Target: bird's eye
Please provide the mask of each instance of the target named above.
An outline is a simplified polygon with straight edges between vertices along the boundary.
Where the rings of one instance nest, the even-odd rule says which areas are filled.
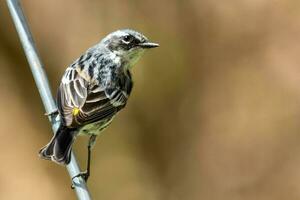
[[[128,35],[126,35],[125,37],[124,35],[123,42],[127,43],[131,42],[132,38]]]

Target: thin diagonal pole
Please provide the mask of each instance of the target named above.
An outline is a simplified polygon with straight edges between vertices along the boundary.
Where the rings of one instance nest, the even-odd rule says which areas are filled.
[[[44,106],[47,113],[52,113],[57,110],[55,103],[53,99],[46,74],[44,70],[41,62],[38,55],[28,26],[20,5],[19,0],[6,0],[8,7],[17,31],[21,42],[30,67],[38,89]],[[91,197],[85,182],[81,177],[73,179],[77,196],[79,200],[90,200]],[[72,152],[71,160],[70,164],[67,165],[67,169],[71,178],[75,176],[80,173],[80,169],[77,163],[74,153]],[[55,120],[55,116],[50,115],[49,119],[52,125],[53,132],[55,133],[59,126],[60,120]]]

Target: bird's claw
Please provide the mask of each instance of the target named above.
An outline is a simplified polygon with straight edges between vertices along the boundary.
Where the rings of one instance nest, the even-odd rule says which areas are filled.
[[[75,188],[74,179],[80,177],[82,177],[86,183],[88,179],[90,174],[86,171],[83,172],[81,172],[73,177],[72,178],[72,183],[71,188],[74,189]]]

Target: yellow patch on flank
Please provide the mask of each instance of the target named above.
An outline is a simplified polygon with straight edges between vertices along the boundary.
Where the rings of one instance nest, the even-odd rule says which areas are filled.
[[[78,115],[80,111],[80,109],[75,107],[74,109],[73,107],[72,113],[74,116]]]

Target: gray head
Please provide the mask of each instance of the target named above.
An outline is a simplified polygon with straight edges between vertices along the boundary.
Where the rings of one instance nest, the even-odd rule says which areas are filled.
[[[139,59],[145,50],[146,49],[154,48],[159,46],[158,44],[150,42],[149,41],[144,35],[136,31],[128,29],[122,29],[124,30],[119,30],[111,33],[104,38],[101,42],[101,44],[104,44],[110,51],[126,60],[132,65]]]

